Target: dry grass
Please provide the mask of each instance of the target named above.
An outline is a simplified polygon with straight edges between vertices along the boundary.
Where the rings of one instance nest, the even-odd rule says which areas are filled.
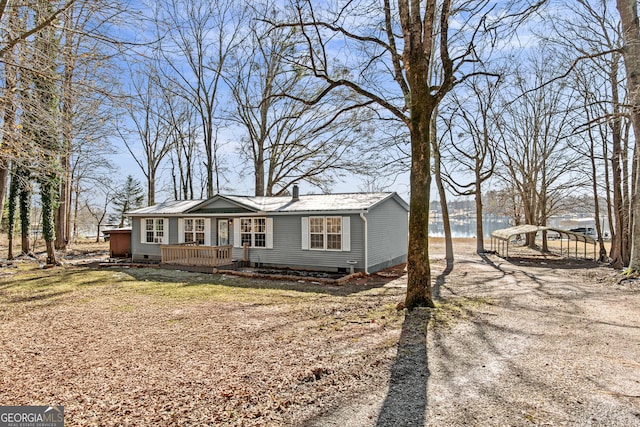
[[[7,405],[64,404],[68,425],[219,425],[251,425],[292,424],[301,410],[310,418],[342,395],[361,391],[365,385],[384,383],[403,317],[394,307],[402,297],[403,289],[381,287],[385,283],[335,286],[301,283],[262,281],[153,269],[96,269],[72,266],[44,271],[32,262],[20,262],[4,271],[0,286],[0,378],[0,401]]]
[[[187,425],[338,425],[349,420],[363,426],[374,425],[390,400],[395,373],[416,374],[414,359],[405,357],[413,347],[401,346],[408,330],[405,314],[394,309],[404,295],[403,279],[375,275],[342,285],[271,281],[153,269],[97,268],[69,263],[63,267],[45,270],[32,260],[21,260],[0,269],[0,402],[6,405],[64,404],[66,425]],[[448,277],[437,277],[444,268],[442,239],[432,239],[433,273],[445,299],[430,314],[432,328],[427,344],[424,321],[414,324],[421,338],[415,347],[425,357],[425,382],[397,396],[400,403],[424,396],[417,409],[429,412],[431,425],[497,424],[522,426],[528,418],[560,424],[567,420],[588,420],[572,402],[556,417],[544,415],[549,405],[527,412],[522,419],[510,399],[533,394],[539,402],[557,402],[558,389],[567,385],[557,353],[582,366],[584,336],[569,348],[566,339],[583,330],[593,348],[608,339],[612,328],[627,333],[617,341],[616,354],[625,354],[626,360],[637,360],[635,348],[626,351],[623,343],[637,344],[632,330],[618,327],[625,320],[615,288],[610,301],[591,300],[610,289],[615,272],[574,260],[552,262],[534,260],[507,262],[494,256],[488,264],[474,254],[475,239],[455,239],[457,265]],[[496,378],[487,389],[484,368],[504,359],[505,378],[516,378],[515,372],[535,372],[536,389]],[[107,244],[87,242],[69,249],[69,258],[89,258],[106,250]],[[604,332],[597,336],[583,326],[586,308],[595,312]],[[559,369],[548,377],[549,366],[539,363],[548,347]],[[599,400],[576,392],[588,415]],[[589,379],[576,374],[571,390],[589,389]],[[629,299],[626,322],[632,324],[637,299]],[[336,411],[348,407],[369,409],[366,415]],[[514,344],[531,346],[518,360]],[[568,314],[556,325],[549,313]],[[605,364],[594,356],[589,365],[594,369]],[[604,354],[614,345],[596,347]],[[615,385],[625,383],[613,376],[609,381]],[[620,405],[612,414],[634,405]]]

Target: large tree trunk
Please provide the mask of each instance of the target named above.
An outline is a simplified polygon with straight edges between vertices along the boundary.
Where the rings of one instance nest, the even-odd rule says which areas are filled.
[[[614,62],[609,76],[612,90],[613,114],[613,121],[611,122],[612,140],[612,151],[611,155],[613,194],[614,227],[612,230],[612,242],[610,256],[612,259],[612,265],[616,268],[621,268],[625,263],[626,255],[628,244],[627,221],[627,214],[625,209],[622,188],[622,169],[621,165],[622,159],[622,136],[618,88],[617,69],[616,63]]]
[[[428,243],[428,232],[430,208],[431,162],[431,125],[432,115],[435,108],[431,101],[426,80],[428,68],[423,54],[416,57],[411,57],[412,63],[407,65],[413,79],[410,86],[412,91],[410,115],[411,162],[410,185],[411,190],[410,201],[409,241],[407,267],[408,273],[407,295],[405,301],[405,306],[409,309],[421,306],[435,307],[432,299],[431,278]]]
[[[627,91],[631,109],[630,113],[634,131],[635,140],[640,142],[640,23],[638,19],[637,0],[617,0],[617,6],[621,20],[624,44],[623,54],[627,78]],[[640,270],[640,196],[637,192],[640,187],[640,183],[635,182],[633,186],[633,193],[631,199],[631,208],[633,214],[631,254],[629,264],[630,270]],[[640,156],[637,149],[634,153],[633,163],[636,171],[640,162]],[[636,181],[640,174],[634,174]]]
[[[7,188],[9,171],[9,166],[5,160],[0,160],[0,220],[1,221],[4,214],[4,204],[7,192]]]
[[[255,171],[255,196],[265,196],[265,174],[264,155],[263,144],[258,146],[258,152],[256,153],[254,169]]]
[[[422,306],[435,307],[432,298],[428,243],[428,232],[430,205],[429,200],[431,179],[429,129],[430,118],[427,119],[425,124],[418,116],[414,122],[415,128],[411,130],[412,162],[410,180],[411,189],[410,202],[411,208],[409,224],[409,241],[407,267],[408,273],[407,293],[404,305],[409,309]]]
[[[30,185],[26,182],[19,184],[22,186],[19,192],[20,220],[21,218],[21,249],[23,254],[30,254],[30,243],[29,239],[30,229],[31,203],[31,192]],[[21,174],[19,179],[29,179],[28,174],[23,175]]]
[[[52,184],[51,177],[46,177],[49,178],[41,183],[42,219],[42,226],[43,236],[46,243],[47,258],[46,263],[50,265],[54,265],[57,264],[54,245],[55,237],[54,210],[54,187]]]
[[[151,166],[148,171],[147,182],[148,198],[147,205],[152,207],[155,203],[155,172]]]
[[[59,188],[59,203],[56,209],[55,216],[56,235],[55,242],[55,248],[59,250],[66,249],[69,238],[69,232],[71,204],[71,159],[73,124],[73,99],[72,90],[75,65],[74,63],[75,59],[71,53],[73,37],[67,36],[67,45],[65,51],[65,66],[63,87],[62,91],[63,101],[61,115],[62,113],[62,147],[60,159],[61,173],[61,182]]]
[[[15,165],[13,168],[12,175],[9,192],[8,201],[8,216],[7,220],[8,224],[8,253],[7,258],[10,260],[14,258],[13,251],[13,239],[15,231],[16,215],[18,207],[17,206],[18,193],[19,191],[18,180],[15,173]]]
[[[434,44],[432,31],[435,24],[435,2],[427,2],[423,21],[420,15],[420,3],[412,2],[411,7],[405,0],[398,3],[402,29],[405,35],[403,56],[409,93],[409,120],[408,124],[411,146],[410,201],[409,239],[407,264],[408,278],[405,305],[409,310],[418,307],[435,307],[432,297],[431,276],[428,243],[428,232],[430,208],[431,162],[431,126],[433,114],[437,107],[437,101],[430,92],[429,77],[429,66],[432,59],[430,50]]]
[[[70,168],[70,162],[69,158],[66,154],[62,160],[63,175],[61,184],[59,188],[59,203],[55,210],[54,223],[55,221],[55,233],[56,237],[54,243],[54,247],[58,250],[65,250],[68,242],[68,220],[70,203],[70,188],[68,174],[68,168]]]

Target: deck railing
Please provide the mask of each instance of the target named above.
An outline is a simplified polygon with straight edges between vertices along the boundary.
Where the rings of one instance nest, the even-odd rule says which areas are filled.
[[[181,245],[161,245],[161,262],[165,264],[192,266],[208,266],[215,267],[232,264],[232,246],[207,246],[187,244]]]

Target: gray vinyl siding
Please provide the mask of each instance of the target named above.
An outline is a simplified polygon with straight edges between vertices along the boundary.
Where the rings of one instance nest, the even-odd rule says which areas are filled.
[[[131,240],[132,258],[135,260],[160,260],[161,257],[160,244],[141,243],[141,234],[142,230],[141,223],[141,218],[135,216],[132,220],[132,231]],[[168,220],[169,228],[169,244],[177,244],[178,240],[178,219],[173,217],[169,218],[164,219]]]
[[[343,269],[349,271],[350,265],[347,261],[358,261],[354,267],[356,271],[364,271],[363,222],[359,215],[345,215],[350,217],[351,251],[335,251],[303,250],[301,233],[302,225],[302,215],[288,215],[286,216],[273,216],[273,249],[259,248],[249,248],[249,259],[252,263],[276,266],[287,266],[295,268],[332,270]],[[243,248],[233,248],[233,259],[242,259]]]
[[[273,248],[249,248],[249,261],[253,264],[307,269],[336,270],[341,269],[347,271],[352,267],[348,261],[357,261],[353,267],[357,271],[365,271],[364,223],[359,214],[341,215],[350,217],[350,251],[302,250],[302,218],[315,215],[300,215],[281,215],[267,216],[273,218]],[[368,226],[368,271],[371,273],[406,261],[408,233],[408,212],[393,199],[389,199],[372,208],[366,215]],[[160,244],[151,244],[141,243],[141,217],[133,218],[131,243],[133,260],[160,260]],[[168,221],[169,227],[168,232],[169,244],[178,244],[178,217],[165,217]],[[196,216],[211,217],[211,241],[214,246],[217,242],[217,219],[224,218],[230,219],[234,222],[240,219],[236,216],[211,216],[204,214]],[[233,258],[239,260],[243,258],[243,248],[233,248]],[[233,224],[230,224],[229,235],[230,244],[233,245],[234,236]]]
[[[369,272],[371,273],[406,261],[408,246],[408,215],[406,210],[393,199],[388,199],[379,205],[374,207],[366,216],[368,221],[368,243],[369,251],[368,256]]]

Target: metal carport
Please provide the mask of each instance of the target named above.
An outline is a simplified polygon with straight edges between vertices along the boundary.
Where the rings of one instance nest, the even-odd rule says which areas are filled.
[[[596,240],[589,236],[579,233],[552,227],[540,226],[526,224],[504,229],[496,230],[491,233],[491,250],[504,255],[507,259],[509,256],[509,246],[513,237],[522,234],[533,234],[534,236],[541,231],[552,231],[557,233],[561,236],[560,243],[560,255],[564,257],[564,251],[562,235],[567,236],[567,257],[571,256],[570,240],[575,241],[575,257],[578,258],[578,242],[584,242],[584,258],[587,258],[587,244],[593,244],[593,259],[596,259]]]

